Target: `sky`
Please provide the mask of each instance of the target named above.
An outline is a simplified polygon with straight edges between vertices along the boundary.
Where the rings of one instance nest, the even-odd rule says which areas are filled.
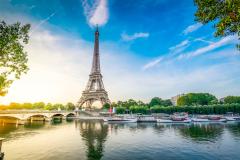
[[[33,102],[40,101],[56,103],[77,102],[87,83],[91,68],[93,50],[94,34],[97,23],[100,31],[100,45],[101,67],[105,88],[108,92],[111,101],[127,100],[131,98],[148,102],[153,97],[170,98],[179,94],[191,92],[207,92],[215,95],[219,98],[229,95],[240,95],[240,54],[235,47],[237,40],[236,35],[220,38],[214,37],[213,23],[203,25],[195,21],[194,15],[196,8],[192,0],[144,0],[138,1],[132,0],[29,0],[0,0],[0,19],[5,21],[9,24],[19,21],[23,24],[31,23],[30,42],[24,47],[28,54],[28,63],[30,70],[18,80],[13,83],[5,97],[0,97],[0,102],[6,104],[13,102]]]

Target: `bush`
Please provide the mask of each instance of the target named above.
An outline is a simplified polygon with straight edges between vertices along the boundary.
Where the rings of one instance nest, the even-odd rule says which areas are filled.
[[[119,114],[124,114],[126,109],[127,108],[121,107],[116,107],[116,113]]]
[[[162,113],[171,114],[175,112],[186,112],[190,114],[224,114],[228,112],[240,113],[240,104],[214,104],[212,105],[207,105],[199,106],[201,105],[195,106],[169,106],[167,107],[156,105],[152,107],[148,108],[148,106],[136,106],[138,105],[132,106],[130,107],[130,111],[133,113],[140,113],[144,114],[153,113]],[[121,107],[117,107],[117,113],[125,113],[125,109],[127,108]]]

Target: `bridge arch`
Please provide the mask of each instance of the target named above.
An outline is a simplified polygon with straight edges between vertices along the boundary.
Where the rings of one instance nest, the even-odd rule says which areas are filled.
[[[34,115],[29,115],[26,119],[26,120],[35,121],[47,121],[48,119],[48,117],[46,115],[42,114],[32,114]]]
[[[23,124],[23,123],[20,117],[19,117],[15,115],[10,116],[12,115],[1,115],[0,118],[0,124],[10,123],[11,124]]]
[[[56,116],[64,117],[64,114],[60,113],[53,113],[55,114],[51,115],[51,118],[58,117]]]
[[[15,115],[2,115],[1,114],[0,119],[14,119],[21,120],[21,118]]]

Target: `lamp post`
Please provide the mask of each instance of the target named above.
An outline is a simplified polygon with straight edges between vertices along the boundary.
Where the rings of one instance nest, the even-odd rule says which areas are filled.
[[[4,139],[5,138],[0,138],[0,160],[3,160],[4,155],[5,154],[1,152],[2,144],[2,143]]]

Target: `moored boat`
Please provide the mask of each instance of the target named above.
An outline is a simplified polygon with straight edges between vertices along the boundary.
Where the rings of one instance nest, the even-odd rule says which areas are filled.
[[[131,122],[132,123],[137,122],[137,118],[135,117],[130,117],[120,116],[117,116],[113,117],[107,117],[103,119],[105,123],[106,122]]]
[[[195,122],[224,122],[227,120],[221,116],[217,115],[201,115],[199,116],[195,117],[197,118],[192,118],[192,121]]]
[[[137,122],[157,122],[154,116],[150,115],[146,115],[138,114],[137,117]]]
[[[221,116],[217,115],[210,115],[208,118],[210,122],[226,122],[226,119]]]
[[[192,121],[195,122],[209,122],[210,120],[209,119],[199,118],[192,118]]]
[[[178,120],[166,119],[160,119],[160,118],[156,120],[158,123],[190,123],[191,121],[191,119],[187,118],[182,120]]]
[[[229,112],[225,115],[225,119],[228,121],[240,121],[240,116],[238,115],[234,115],[233,112]]]
[[[157,122],[160,123],[190,123],[191,121],[191,119],[189,118],[187,113],[174,113],[173,115],[167,118],[157,118]]]

